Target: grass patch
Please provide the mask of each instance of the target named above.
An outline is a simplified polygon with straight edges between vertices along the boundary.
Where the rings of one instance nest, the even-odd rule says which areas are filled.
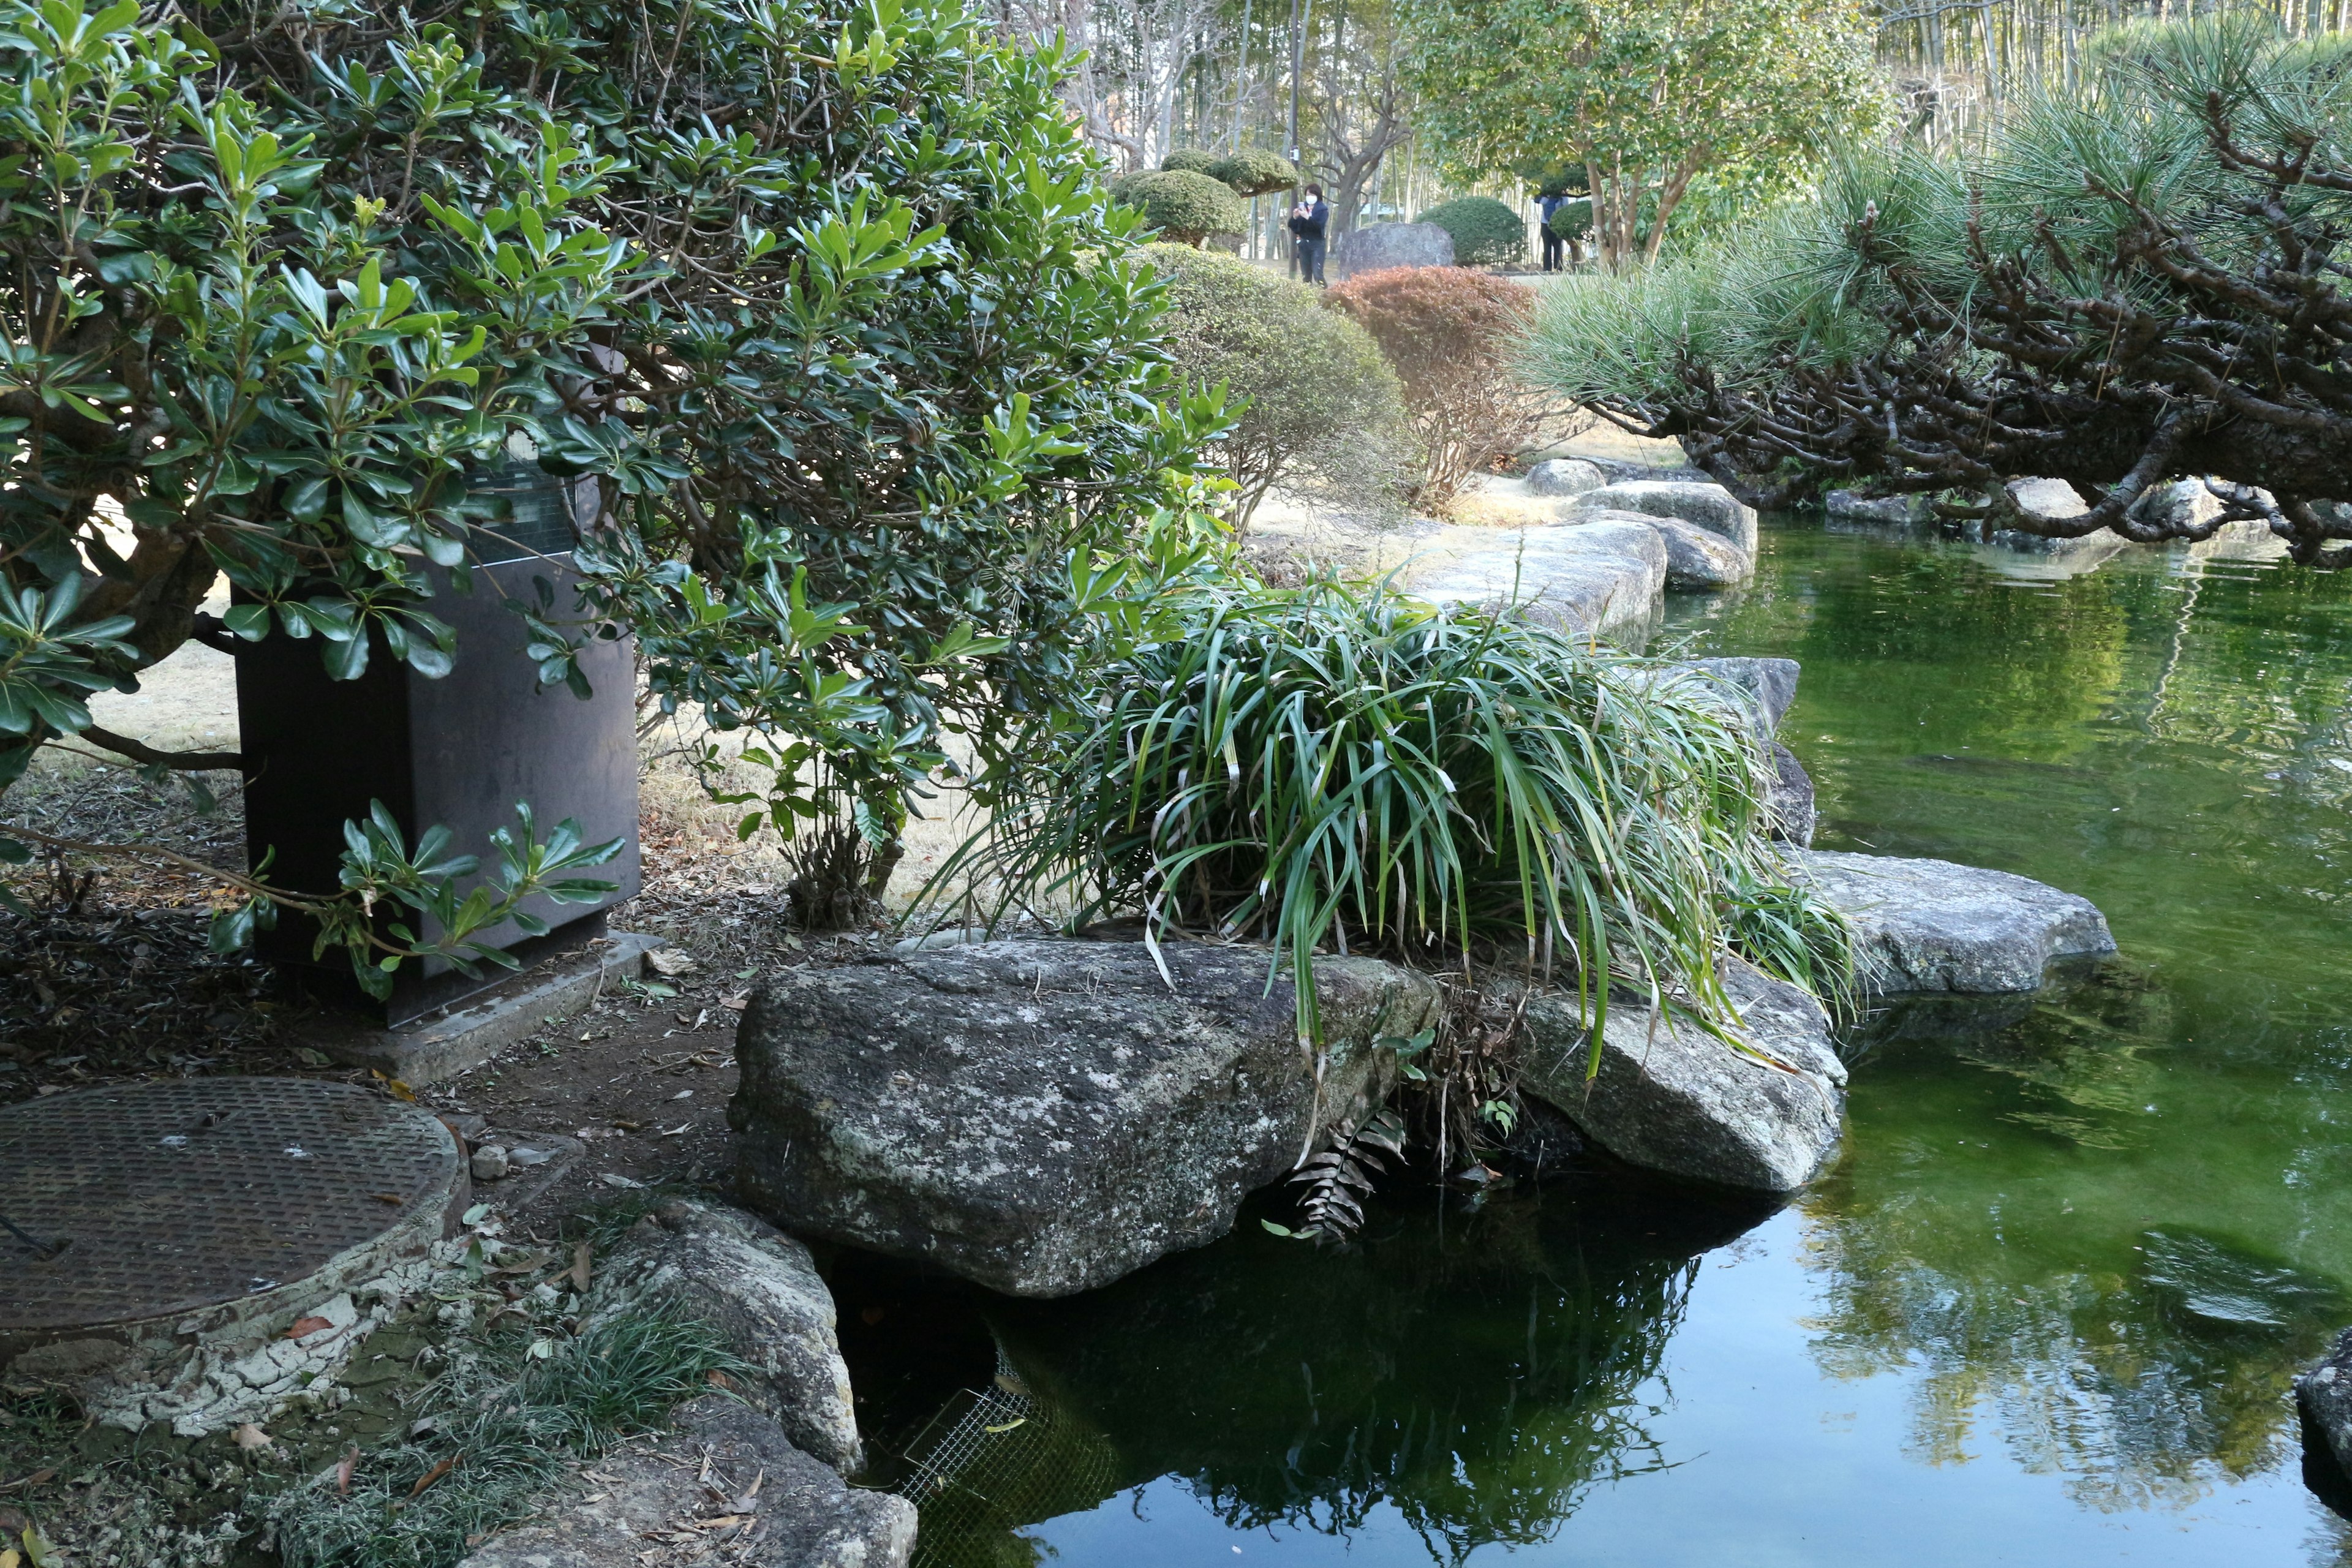
[[[447,1568],[488,1533],[520,1518],[533,1495],[558,1478],[571,1458],[594,1457],[627,1436],[656,1427],[674,1405],[708,1391],[708,1373],[743,1370],[712,1329],[692,1320],[651,1311],[602,1320],[571,1339],[529,1332],[505,1335],[485,1349],[464,1352],[411,1408],[431,1422],[424,1431],[360,1455],[346,1494],[332,1473],[302,1480],[269,1500],[263,1513],[285,1568]]]

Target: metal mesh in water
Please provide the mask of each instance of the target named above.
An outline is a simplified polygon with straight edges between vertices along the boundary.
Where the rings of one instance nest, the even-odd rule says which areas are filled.
[[[98,1088],[0,1108],[0,1214],[52,1255],[45,1258],[17,1237],[0,1229],[0,1332],[131,1322],[192,1310],[287,1285],[451,1198],[460,1179],[456,1140],[431,1114],[353,1085],[290,1079],[214,1078]]]
[[[1030,1391],[1000,1348],[996,1378],[991,1389],[961,1391],[907,1447],[911,1474],[901,1491],[918,1505],[920,1518],[912,1568],[1032,1568],[1035,1552],[1013,1532],[1022,1526],[1096,1506],[1119,1485],[1116,1455],[1103,1437]]]

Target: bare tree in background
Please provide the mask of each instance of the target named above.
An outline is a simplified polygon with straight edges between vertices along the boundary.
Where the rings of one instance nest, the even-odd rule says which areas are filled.
[[[1411,100],[1399,70],[1399,37],[1390,0],[1339,0],[1328,47],[1321,50],[1313,85],[1314,157],[1330,186],[1331,233],[1341,236],[1356,228],[1365,198],[1388,154],[1412,136]]]
[[[1065,96],[1088,137],[1112,153],[1127,171],[1156,166],[1176,144],[1178,114],[1191,78],[1236,53],[1238,37],[1220,0],[1004,0],[998,22],[1008,33],[1042,39],[1060,33],[1087,55],[1065,89]]]

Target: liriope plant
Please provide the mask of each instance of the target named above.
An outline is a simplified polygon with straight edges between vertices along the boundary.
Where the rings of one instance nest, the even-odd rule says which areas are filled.
[[[1327,581],[1286,590],[1238,583],[1192,591],[1174,637],[1144,644],[1100,673],[1091,710],[1064,734],[1059,750],[992,781],[993,819],[932,881],[974,888],[992,919],[1018,905],[1057,908],[1070,923],[1140,911],[1151,939],[1174,930],[1268,943],[1275,954],[1270,975],[1294,973],[1301,1040],[1320,1039],[1312,968],[1318,952],[1375,951],[1433,967],[1503,952],[1579,990],[1597,1046],[1614,987],[1726,1034],[1735,1015],[1718,976],[1727,948],[1817,991],[1837,992],[1852,972],[1845,926],[1788,880],[1758,828],[1762,758],[1737,721],[1686,683],[1655,681],[1653,667],[1539,626],[1431,606],[1384,584],[1359,589]]]

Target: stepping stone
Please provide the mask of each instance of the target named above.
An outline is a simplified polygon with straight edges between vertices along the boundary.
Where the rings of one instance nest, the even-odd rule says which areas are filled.
[[[1995,993],[2031,991],[2042,985],[2046,968],[2054,960],[2113,952],[2116,947],[2102,912],[2088,900],[2021,876],[1936,859],[1898,858],[1814,849],[1792,849],[1785,856],[1794,874],[1852,920],[1858,932],[1864,984],[1874,993],[1939,992]]]

